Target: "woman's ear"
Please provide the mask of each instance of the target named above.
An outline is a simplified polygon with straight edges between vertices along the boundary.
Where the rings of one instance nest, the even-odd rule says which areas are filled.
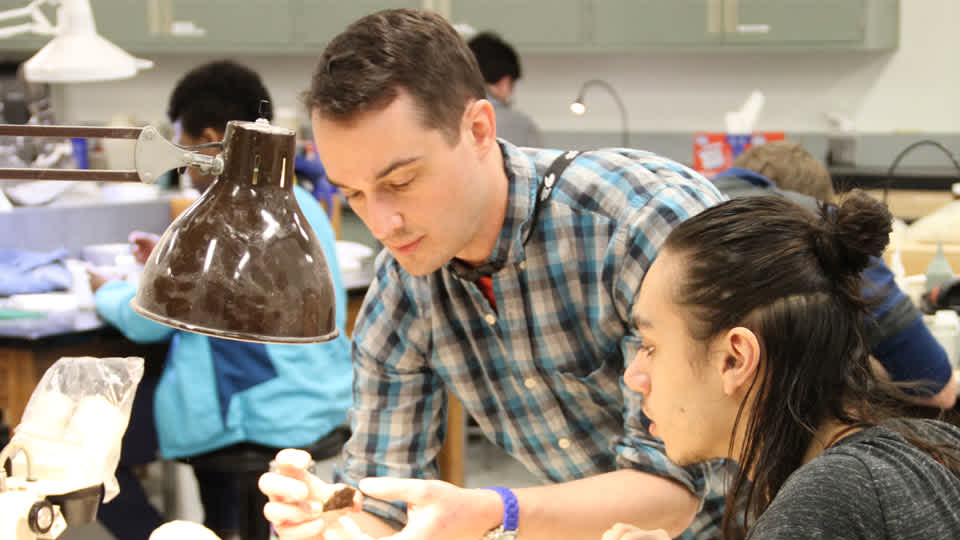
[[[724,353],[719,369],[724,393],[728,395],[734,395],[740,392],[745,392],[758,372],[760,361],[761,351],[758,337],[750,330],[743,327],[736,327],[726,332],[722,337],[721,349]]]

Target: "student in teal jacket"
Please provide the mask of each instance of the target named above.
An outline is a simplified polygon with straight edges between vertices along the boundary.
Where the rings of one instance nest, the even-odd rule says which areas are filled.
[[[295,185],[295,195],[301,209],[319,239],[328,262],[336,294],[336,323],[342,334],[331,342],[309,345],[260,344],[215,338],[170,328],[137,315],[128,304],[137,291],[134,285],[125,281],[100,282],[92,277],[97,308],[102,317],[135,342],[170,341],[169,353],[154,396],[154,413],[160,453],[165,459],[177,458],[194,463],[205,514],[205,524],[224,538],[235,536],[237,530],[255,531],[251,538],[267,538],[268,524],[262,514],[262,503],[267,502],[255,485],[260,472],[238,471],[233,474],[213,471],[195,464],[210,453],[257,447],[283,448],[290,447],[331,449],[335,457],[346,438],[347,410],[351,405],[352,372],[349,340],[345,335],[346,295],[336,256],[335,234],[324,210],[306,190]],[[261,100],[271,100],[257,73],[228,60],[198,66],[179,81],[171,96],[168,115],[177,128],[177,144],[192,146],[221,140],[228,120],[257,120]],[[104,523],[120,540],[136,540],[146,532],[128,533],[137,527],[134,511],[110,512],[112,503],[103,506]],[[134,234],[135,254],[143,262],[157,240],[152,235]],[[192,185],[203,190],[214,180],[188,169]],[[260,505],[239,500],[244,492],[263,501]],[[269,120],[272,112],[266,109],[262,114]],[[238,510],[243,507],[256,509],[248,513]]]

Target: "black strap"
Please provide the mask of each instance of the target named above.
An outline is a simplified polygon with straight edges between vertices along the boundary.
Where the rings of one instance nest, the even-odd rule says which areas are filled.
[[[581,151],[571,150],[562,153],[551,163],[544,175],[543,180],[538,187],[536,197],[533,203],[534,207],[529,223],[526,235],[524,239],[524,245],[528,241],[537,222],[542,204],[541,203],[549,198],[555,184],[569,165],[583,152]]]

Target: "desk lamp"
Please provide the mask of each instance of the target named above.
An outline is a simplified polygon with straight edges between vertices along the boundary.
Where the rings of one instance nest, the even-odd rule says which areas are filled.
[[[575,101],[571,103],[570,108],[571,112],[579,116],[585,114],[587,109],[584,100],[587,89],[594,86],[598,86],[606,90],[613,98],[620,112],[622,126],[621,131],[621,143],[623,148],[629,148],[629,133],[627,113],[625,105],[616,90],[606,81],[599,79],[592,79],[583,83]]]
[[[155,181],[166,171],[192,165],[217,177],[209,188],[167,228],[147,260],[132,306],[137,313],[168,326],[215,337],[269,343],[313,343],[331,340],[339,334],[335,322],[335,295],[329,269],[319,242],[298,206],[293,191],[294,182],[295,132],[272,125],[262,118],[254,122],[231,121],[227,125],[223,143],[183,148],[163,138],[154,127],[132,128],[26,125],[0,125],[0,136],[113,138],[136,139],[134,169],[117,171],[17,168],[0,169],[0,179],[28,180]],[[194,151],[211,145],[223,148],[216,157]]]

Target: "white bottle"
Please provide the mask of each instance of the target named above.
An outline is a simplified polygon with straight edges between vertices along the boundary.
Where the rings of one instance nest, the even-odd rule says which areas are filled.
[[[933,315],[923,315],[924,321],[931,333],[946,352],[951,366],[955,370],[960,369],[960,317],[956,311],[952,310],[939,310]]]
[[[926,280],[923,292],[927,293],[938,286],[953,279],[953,271],[945,256],[943,249],[942,241],[938,241],[936,254],[928,267],[926,271]]]

